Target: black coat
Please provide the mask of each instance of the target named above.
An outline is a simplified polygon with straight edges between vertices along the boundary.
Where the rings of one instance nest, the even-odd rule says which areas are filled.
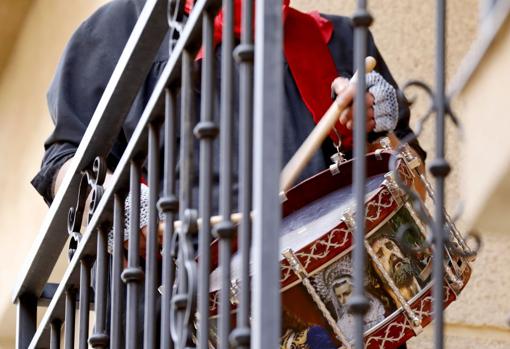
[[[55,175],[63,163],[74,155],[84,133],[144,4],[144,0],[116,0],[105,5],[98,10],[79,27],[70,40],[63,54],[47,96],[49,109],[55,128],[45,143],[45,153],[40,170],[31,183],[49,204],[53,199],[51,190]],[[287,162],[315,125],[311,115],[302,100],[300,94],[286,62],[284,68],[284,88],[283,162]],[[133,132],[153,88],[168,59],[168,40],[164,40],[145,82],[125,120],[122,130],[108,158],[108,165],[112,171],[118,162]],[[340,16],[324,15],[333,24],[334,32],[328,45],[339,75],[347,77],[353,75],[353,29],[350,19]],[[329,157],[335,150],[332,143],[329,139],[324,142],[322,150],[313,158],[300,178],[306,178],[325,168],[329,162]],[[389,83],[398,88],[389,70],[375,45],[373,37],[369,34],[368,53],[377,59],[377,70]],[[405,101],[399,101],[399,121],[395,132],[400,139],[413,131],[409,127],[409,109]],[[220,65],[218,59],[217,70],[217,87],[220,87]],[[216,155],[215,172],[219,174],[219,162]],[[215,142],[216,154],[219,154],[219,142]],[[418,151],[423,158],[426,154],[416,145]],[[234,98],[237,115],[237,98]],[[370,134],[371,139],[377,135]],[[197,101],[199,92],[197,87]],[[235,139],[234,146],[238,145]]]

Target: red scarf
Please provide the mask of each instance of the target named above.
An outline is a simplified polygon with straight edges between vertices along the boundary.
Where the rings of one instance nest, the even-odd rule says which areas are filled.
[[[334,79],[339,75],[327,44],[333,35],[333,27],[331,23],[317,12],[303,13],[289,6],[291,0],[283,0],[284,42],[284,53],[291,72],[303,101],[317,124],[332,103],[330,86]],[[352,149],[352,132],[338,122],[335,127],[342,140],[342,149],[347,150]],[[234,36],[239,39],[241,34],[241,10],[242,0],[234,0]],[[223,14],[221,10],[215,18],[214,44],[219,44],[222,39]],[[187,0],[185,8],[187,14],[191,11],[193,0]],[[338,142],[337,134],[332,131],[329,136],[334,142]],[[202,55],[200,51],[198,60]]]

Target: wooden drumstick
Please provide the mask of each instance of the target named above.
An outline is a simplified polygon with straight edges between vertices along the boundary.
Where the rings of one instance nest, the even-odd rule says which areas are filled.
[[[242,218],[242,214],[238,212],[234,213],[232,213],[229,220],[235,224],[239,224],[240,223]],[[210,219],[210,225],[213,226],[219,223],[223,220],[223,217],[219,215],[215,215],[217,216],[211,216]],[[179,229],[182,225],[181,221],[175,221],[174,224],[174,229]],[[202,223],[202,218],[199,218],[197,222],[200,227]]]
[[[351,100],[340,99],[340,102],[334,101],[330,107],[310,134],[284,168],[281,174],[280,187],[282,191],[287,191],[298,176],[334,126],[343,110],[351,103]],[[370,56],[365,59],[365,68],[367,73],[371,72],[374,68],[376,64],[376,59]],[[241,213],[233,213],[229,219],[236,225],[241,221],[242,217]],[[211,227],[217,224],[224,218],[221,216],[212,216],[210,220]],[[357,78],[357,71],[350,80],[350,84],[356,83]],[[179,229],[181,225],[181,221],[175,221],[174,224],[175,229]],[[197,224],[201,225],[202,221],[200,218]]]
[[[282,171],[280,179],[280,191],[285,192],[289,189],[328,135],[338,120],[341,114],[349,105],[353,101],[341,98],[332,103],[332,104],[294,155],[289,161]],[[375,68],[376,62],[375,58],[370,56],[365,58],[365,65],[366,73],[370,72]],[[358,76],[357,71],[350,80],[349,84],[355,84]]]

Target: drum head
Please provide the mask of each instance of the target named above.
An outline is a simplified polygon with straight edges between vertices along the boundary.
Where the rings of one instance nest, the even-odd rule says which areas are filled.
[[[282,331],[282,347],[321,349],[337,348],[353,340],[354,320],[347,310],[347,304],[353,288],[353,273],[351,261],[354,207],[355,202],[352,193],[352,160],[341,165],[337,174],[327,170],[298,184],[286,193],[286,200],[282,203],[281,248]],[[401,182],[411,185],[413,176],[403,160],[398,162],[395,174],[389,172],[390,153],[367,154],[367,171],[365,209],[365,247],[368,256],[365,272],[365,289],[370,308],[364,319],[366,348],[397,348],[422,330],[431,320],[431,292],[432,250],[426,246],[426,238],[429,233],[420,220],[406,196],[399,188],[392,176],[399,176]],[[464,260],[450,258],[446,265],[447,274],[455,275],[456,281],[445,279],[445,305],[451,303],[470,277],[471,269]],[[211,319],[214,323],[217,316],[218,294],[220,287],[220,271],[217,267],[211,274]],[[236,284],[240,278],[240,257],[235,253],[231,266],[232,284]],[[232,308],[234,313],[237,302],[237,286],[231,289]]]

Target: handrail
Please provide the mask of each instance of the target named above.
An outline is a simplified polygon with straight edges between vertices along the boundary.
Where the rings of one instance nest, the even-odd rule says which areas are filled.
[[[179,71],[180,58],[183,52],[201,30],[201,15],[207,6],[211,6],[211,1],[201,0],[194,5],[194,9],[190,16],[166,66],[161,74],[129,142],[111,178],[109,187],[105,191],[97,208],[89,222],[78,247],[74,254],[44,315],[30,344],[29,348],[37,348],[37,344],[43,336],[49,327],[55,311],[62,306],[63,297],[70,280],[78,271],[80,260],[94,244],[96,236],[94,232],[101,220],[102,215],[111,203],[114,193],[119,190],[119,186],[126,182],[130,163],[139,153],[144,151],[147,138],[147,127],[154,115],[166,87],[174,77],[174,73]]]
[[[282,304],[279,256],[281,209],[278,187],[282,150],[283,54],[282,0],[261,0],[256,3],[257,19],[253,25],[253,2],[244,0],[241,44],[234,50],[233,20],[234,0],[196,0],[184,26],[182,20],[183,0],[146,0],[144,7],[88,126],[62,185],[43,223],[12,297],[18,306],[17,348],[59,347],[63,324],[65,347],[73,347],[76,336],[80,347],[135,347],[156,348],[159,336],[161,347],[208,349],[212,336],[216,349],[243,349],[279,346],[285,322],[280,320],[287,303]],[[68,237],[67,231],[68,209],[75,204],[80,178],[96,158],[105,158],[109,152],[168,32],[169,27],[171,32],[170,55],[156,82],[137,124],[107,185],[103,188],[104,170],[95,183],[89,183],[95,196],[93,212],[59,283],[48,295],[44,288]],[[452,272],[443,263],[448,241],[445,237],[444,181],[450,167],[444,157],[444,122],[451,110],[444,89],[445,67],[445,0],[437,0],[437,92],[421,82],[411,83],[425,89],[432,96],[437,119],[436,159],[431,162],[431,174],[437,177],[437,206],[434,218],[423,215],[434,235],[433,279],[442,280]],[[368,343],[363,319],[371,302],[364,285],[366,244],[365,216],[356,214],[350,234],[355,243],[351,258],[354,289],[348,303],[356,325],[352,334],[356,348]],[[364,159],[366,137],[365,82],[363,78],[357,86],[355,102],[353,195],[358,213],[365,212],[367,168]],[[369,26],[372,20],[365,0],[358,0],[358,8],[353,18],[355,66],[363,76]],[[215,324],[208,317],[210,302],[210,239],[212,234],[218,235],[217,269],[219,273],[219,292],[213,302],[217,311]],[[443,283],[433,284],[433,306],[436,348],[443,348],[443,312],[445,301]],[[201,66],[200,113],[194,111],[195,67],[192,62],[202,44],[205,51]],[[223,6],[223,31],[221,61],[214,52],[214,21],[221,2]],[[238,196],[243,218],[254,212],[253,219],[245,219],[237,229],[228,218],[232,212],[234,194]],[[209,224],[216,187],[220,191],[219,204],[222,221],[213,230]],[[236,181],[241,189],[237,194],[232,191],[234,146],[241,155]],[[240,274],[231,273],[233,238],[238,238]],[[141,254],[140,221],[148,216],[145,254]],[[240,92],[235,95],[234,91],[233,56],[238,58]],[[158,240],[158,214],[162,214],[166,223],[162,249]],[[148,173],[148,200],[140,182],[142,166]],[[339,325],[319,299],[330,327],[334,329]],[[46,296],[39,304],[47,307],[39,324],[36,318],[40,296]],[[215,144],[220,145],[218,184],[215,167]],[[240,103],[236,127],[231,103],[237,99]],[[123,266],[126,229],[128,234],[127,267]],[[401,335],[390,346],[400,346],[411,329],[407,327],[405,337]],[[89,317],[92,301],[96,318],[91,331]],[[114,214],[113,240],[109,233],[112,210]],[[124,204],[129,182],[130,209]],[[93,262],[96,266],[96,282],[92,281],[91,273]],[[235,301],[237,311],[235,326],[231,316]],[[221,63],[220,76],[214,74],[215,63]],[[194,189],[199,189],[198,206],[194,201]],[[200,176],[198,186],[193,182],[197,168]],[[107,246],[112,240],[113,246],[109,260]],[[216,98],[220,96],[218,113],[214,109]],[[198,236],[198,259],[193,245]],[[179,229],[173,229],[177,219],[182,223]],[[253,45],[253,26],[258,40]],[[422,328],[414,324],[414,335]],[[178,112],[177,94],[182,98]],[[143,327],[139,316],[143,306]],[[162,307],[156,305],[159,296]]]
[[[27,293],[38,296],[41,292],[63,248],[68,237],[67,230],[67,211],[71,205],[75,203],[80,175],[80,171],[90,164],[95,157],[107,155],[115,139],[111,137],[118,134],[131,105],[152,64],[152,59],[146,59],[155,56],[165,35],[167,26],[166,10],[167,0],[148,0],[145,5],[118,62],[79,146],[70,167],[56,196],[42,224],[37,237],[32,247],[13,292],[12,301],[16,302],[21,295]]]

